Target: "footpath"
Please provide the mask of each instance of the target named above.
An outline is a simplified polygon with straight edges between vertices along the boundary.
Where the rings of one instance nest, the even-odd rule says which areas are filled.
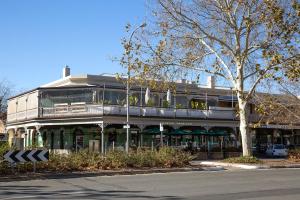
[[[240,169],[262,169],[281,168],[300,168],[300,162],[296,162],[290,161],[286,159],[260,159],[261,161],[261,163],[257,164],[243,164],[222,162],[222,160],[212,161],[192,161],[191,164],[193,166],[203,166],[214,167],[212,166],[219,167],[223,167],[226,169],[235,169],[233,168]]]
[[[0,175],[0,182],[19,181],[31,180],[38,179],[64,179],[73,178],[86,177],[105,176],[128,175],[146,174],[165,173],[183,172],[206,171],[214,171],[225,170],[221,167],[209,166],[203,166],[195,165],[193,166],[189,166],[181,168],[159,168],[137,169],[131,169],[109,170],[86,171],[61,172],[40,172],[32,173],[34,172],[24,173],[19,173],[17,172],[13,174],[5,175]]]

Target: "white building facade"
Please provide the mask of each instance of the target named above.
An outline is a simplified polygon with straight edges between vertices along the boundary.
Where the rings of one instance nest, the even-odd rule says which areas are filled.
[[[122,81],[118,81],[114,76],[94,75],[72,76],[68,68],[64,70],[63,78],[35,89],[10,98],[8,102],[7,124],[6,128],[10,144],[23,148],[41,147],[62,152],[74,151],[87,148],[99,151],[105,152],[112,148],[125,149],[126,131],[123,127],[126,123],[126,87]],[[129,123],[130,127],[129,144],[130,148],[145,147],[155,147],[161,145],[161,136],[164,145],[179,147],[185,147],[190,144],[196,149],[207,151],[212,149],[235,148],[240,148],[239,122],[236,110],[236,99],[231,89],[215,87],[214,78],[209,78],[207,86],[199,86],[193,83],[188,83],[183,80],[176,84],[176,92],[172,92],[167,95],[167,91],[150,90],[147,85],[139,86],[131,86],[130,91]],[[253,143],[263,149],[269,143],[300,144],[300,127],[295,125],[276,124],[253,129]],[[250,111],[253,125],[258,117],[254,111]],[[161,123],[164,128],[162,133],[159,128]]]

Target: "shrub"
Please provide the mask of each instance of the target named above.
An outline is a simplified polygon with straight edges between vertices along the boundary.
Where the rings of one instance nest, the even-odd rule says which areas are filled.
[[[126,167],[127,161],[127,156],[125,152],[123,151],[116,150],[114,151],[109,151],[105,157],[105,166],[102,166],[103,169],[117,169]]]
[[[190,153],[168,147],[164,147],[156,151],[150,151],[152,150],[138,148],[136,151],[130,151],[128,155],[123,151],[109,151],[104,157],[99,153],[90,153],[87,151],[81,151],[68,154],[60,154],[50,153],[48,162],[38,162],[36,168],[37,166],[37,171],[55,171],[59,172],[72,171],[93,170],[104,169],[102,170],[112,169],[135,168],[163,167],[182,167],[188,165],[190,160],[193,158]],[[33,169],[33,163],[26,163],[18,164],[15,171],[22,172],[31,172]],[[1,174],[10,173],[12,172],[8,167],[8,163],[0,163],[0,170]]]
[[[237,157],[224,159],[224,162],[231,163],[236,163],[251,164],[259,164],[263,162],[261,161],[257,158],[252,156],[239,156],[241,157]]]
[[[139,168],[152,167],[156,166],[158,162],[157,163],[156,154],[154,151],[146,150],[144,150],[140,148],[138,148],[136,152],[130,152],[130,153],[127,158],[127,167]]]
[[[288,159],[294,161],[300,161],[300,150],[298,147],[297,149],[291,150],[289,150],[288,155]]]
[[[4,142],[3,144],[1,141],[0,146],[0,162],[5,159],[3,157],[6,151],[9,151],[10,148],[8,142]]]

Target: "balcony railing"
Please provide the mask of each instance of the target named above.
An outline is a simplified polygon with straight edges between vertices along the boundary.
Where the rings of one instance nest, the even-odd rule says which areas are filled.
[[[102,106],[96,105],[74,105],[68,106],[70,105],[64,105],[66,106],[61,105],[61,106],[52,107],[48,108],[41,108],[40,115],[41,117],[46,118],[65,117],[79,116],[94,115],[103,115],[103,110]]]
[[[21,111],[16,113],[12,113],[7,115],[7,120],[8,124],[10,122],[23,121],[31,119],[38,118],[38,108],[33,108],[35,109],[24,110],[26,111]]]
[[[141,107],[131,106],[129,110],[130,116],[151,117],[179,118],[190,118],[207,119],[205,118],[214,119],[230,119],[232,120],[236,118],[234,109],[226,108],[213,107],[208,110],[183,109],[165,108],[145,107]],[[96,115],[117,115],[126,116],[126,106],[110,105],[61,105],[56,107],[46,108],[41,108],[40,116],[44,118],[67,117],[77,116]]]

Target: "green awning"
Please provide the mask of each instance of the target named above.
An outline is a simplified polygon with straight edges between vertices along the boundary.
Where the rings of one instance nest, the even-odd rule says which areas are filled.
[[[176,129],[168,133],[165,134],[167,135],[191,135],[192,133],[192,131],[188,130]]]
[[[162,133],[160,132],[159,128],[150,128],[152,129],[147,129],[142,132],[141,133],[141,134],[152,135],[158,135]]]
[[[225,136],[230,135],[225,131],[208,131],[207,134],[209,136]]]
[[[192,131],[193,135],[207,135],[208,131],[207,133],[207,130],[200,129],[196,129]]]
[[[227,136],[229,135],[228,132],[219,130],[214,130],[216,131],[211,130],[209,131],[201,129],[189,130],[175,129],[170,132],[166,132],[164,131],[163,135],[174,135],[178,136],[185,135],[196,135],[213,136]],[[151,135],[160,135],[161,133],[159,129],[160,128],[150,128],[152,129],[147,129],[142,132],[142,134]]]
[[[213,136],[226,136],[229,134],[225,131],[209,131],[201,129],[189,130],[188,130],[177,129],[171,132],[165,134],[168,135],[196,135]]]

